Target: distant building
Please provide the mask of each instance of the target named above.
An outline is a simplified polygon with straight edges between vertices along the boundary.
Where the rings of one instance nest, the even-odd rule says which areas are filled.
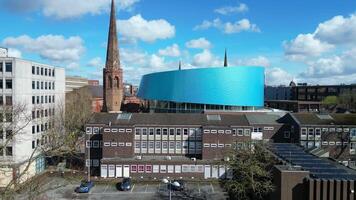
[[[66,92],[70,92],[74,90],[75,89],[77,89],[88,85],[88,79],[83,77],[75,76],[66,76],[65,80],[66,88]]]
[[[99,80],[88,80],[88,85],[95,86],[99,86]]]
[[[265,106],[268,108],[272,108],[282,110],[294,112],[320,112],[321,108],[321,102],[319,101],[307,101],[289,100],[266,100],[265,102]]]
[[[50,118],[60,112],[65,100],[65,69],[27,60],[17,58],[0,56],[0,74],[1,78],[0,85],[0,105],[3,110],[9,108],[10,112],[1,117],[0,143],[7,145],[4,148],[0,147],[0,187],[6,186],[12,179],[16,179],[23,170],[35,149],[39,146],[45,145],[50,139],[46,132],[52,128],[54,123]],[[28,171],[22,181],[44,171],[45,165],[45,158],[39,151],[34,153],[35,160],[31,163]],[[18,116],[14,120],[13,116]],[[19,110],[22,106],[24,109]]]
[[[292,91],[291,95],[293,100],[304,101],[320,101],[324,100],[325,97],[330,96],[340,96],[340,94],[347,92],[356,93],[356,84],[350,85],[299,85],[295,87],[292,87]]]

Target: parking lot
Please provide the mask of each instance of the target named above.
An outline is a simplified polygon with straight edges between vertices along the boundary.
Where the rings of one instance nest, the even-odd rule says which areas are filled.
[[[131,190],[127,191],[120,191],[116,189],[116,185],[112,183],[103,184],[101,183],[97,183],[88,194],[79,194],[74,192],[75,187],[80,183],[76,181],[70,181],[59,178],[54,178],[44,185],[43,194],[39,195],[37,199],[49,200],[50,199],[85,199],[98,200],[102,199],[106,200],[115,199],[169,199],[169,191],[166,184],[162,183],[134,183]],[[226,199],[225,193],[217,183],[190,182],[186,182],[185,190],[182,192],[172,192],[172,199],[193,199],[191,198],[200,199]],[[28,199],[27,195],[22,195],[17,198],[20,199]]]

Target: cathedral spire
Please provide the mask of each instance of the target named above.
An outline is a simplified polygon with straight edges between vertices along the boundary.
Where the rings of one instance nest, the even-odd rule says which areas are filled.
[[[225,51],[224,62],[224,67],[227,67],[228,66],[227,55],[227,51],[225,47]]]
[[[113,0],[112,0],[111,7],[110,22],[108,39],[107,46],[107,47],[106,68],[109,69],[116,68],[120,68],[120,63],[118,45],[117,33],[116,22],[115,1]]]

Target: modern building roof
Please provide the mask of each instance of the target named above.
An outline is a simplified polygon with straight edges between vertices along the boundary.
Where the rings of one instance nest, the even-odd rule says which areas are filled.
[[[186,113],[126,113],[96,113],[93,117],[89,124],[108,124],[111,122],[112,125],[186,125],[209,126],[249,126],[249,123],[245,116],[246,115],[228,115],[230,114],[222,115],[210,115],[208,114]]]
[[[287,113],[285,112],[273,112],[269,113],[250,113],[246,114],[246,117],[249,123],[252,124],[273,124],[275,125],[280,124],[276,121],[285,115]]]
[[[295,114],[290,114],[299,122],[297,123],[308,125],[355,125],[356,127],[356,114],[325,114],[305,113],[293,113]]]

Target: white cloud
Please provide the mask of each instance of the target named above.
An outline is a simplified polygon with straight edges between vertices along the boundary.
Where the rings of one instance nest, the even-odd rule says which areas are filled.
[[[329,43],[332,44],[350,44],[348,43],[356,44],[356,14],[353,14],[348,17],[349,18],[341,16],[336,16],[329,20],[319,24],[314,34],[316,38]]]
[[[21,58],[22,56],[22,52],[16,49],[11,48],[9,49],[8,50],[8,56],[11,57]]]
[[[178,45],[176,44],[171,45],[173,46],[169,46],[163,49],[159,49],[158,54],[162,56],[178,57],[182,54],[181,53]]]
[[[147,42],[153,42],[159,39],[166,39],[171,38],[175,36],[175,27],[165,20],[163,19],[151,20],[147,20],[143,18],[140,14],[138,14],[126,20],[118,20],[118,27],[126,27],[124,28],[119,29],[119,32],[125,37],[129,38],[138,39]]]
[[[303,59],[310,56],[319,56],[319,55],[332,49],[334,46],[325,42],[323,42],[315,38],[313,34],[299,34],[295,39],[289,42],[284,41],[286,42],[283,43],[285,54],[289,58],[294,60]]]
[[[194,29],[195,30],[204,30],[210,28],[216,28],[226,34],[230,34],[237,33],[245,31],[256,32],[260,32],[260,30],[256,24],[252,24],[248,19],[242,19],[238,21],[232,22],[223,22],[218,18],[217,18],[212,21],[204,20],[201,24],[196,26]]]
[[[219,8],[214,10],[214,12],[224,15],[227,15],[236,13],[240,13],[247,12],[248,10],[248,6],[245,4],[241,3],[241,4],[238,5],[240,6],[227,6]]]
[[[33,11],[40,10],[44,16],[51,17],[58,19],[63,19],[74,18],[82,16],[88,14],[92,15],[96,15],[108,12],[110,7],[111,0],[75,0],[77,1],[69,0],[33,0],[29,1],[17,0],[4,0],[3,4],[8,8],[12,10],[19,11]],[[116,1],[119,10],[131,11],[135,4],[139,2],[139,0],[120,0]]]
[[[71,62],[73,63],[69,63],[66,67],[66,69],[71,71],[79,69],[80,66],[79,65],[77,62]]]
[[[150,68],[164,68],[166,66],[164,58],[156,55],[157,54],[153,54],[152,56],[151,54],[150,63]]]
[[[353,74],[356,74],[356,48],[353,49],[348,51],[343,52],[341,55],[334,55],[329,57],[321,58],[315,61],[309,63],[309,66],[306,72],[300,74],[301,77],[322,78],[328,77],[330,78],[334,76],[341,76]],[[354,76],[354,81],[356,81],[356,76]]]
[[[195,66],[200,66],[207,67],[214,66],[218,66],[223,64],[221,60],[220,62],[208,49],[204,49],[202,52],[195,55],[194,55],[192,63]]]
[[[139,50],[124,48],[120,48],[120,58],[123,66],[141,66],[146,64],[148,59],[148,54]]]
[[[258,56],[253,58],[242,60],[238,60],[234,62],[234,61],[231,63],[238,65],[256,66],[268,67],[270,66],[270,62],[269,59],[263,56]]]
[[[269,85],[287,85],[293,80],[293,76],[286,71],[282,69],[277,67],[272,67],[274,68],[266,68],[266,84]]]
[[[211,48],[212,45],[211,45],[210,41],[203,37],[200,38],[191,40],[186,43],[186,47],[189,48],[208,49]]]
[[[8,37],[3,40],[3,45],[12,48],[16,48],[29,53],[34,53],[38,54],[41,58],[56,62],[71,62],[78,61],[83,53],[84,53],[85,49],[83,45],[83,41],[79,36],[74,36],[67,38],[61,35],[43,35],[36,38],[32,38],[27,35],[23,35],[18,37]]]
[[[102,59],[100,57],[96,57],[92,59],[88,62],[88,64],[86,65],[93,67],[99,68],[103,68],[104,66]]]

